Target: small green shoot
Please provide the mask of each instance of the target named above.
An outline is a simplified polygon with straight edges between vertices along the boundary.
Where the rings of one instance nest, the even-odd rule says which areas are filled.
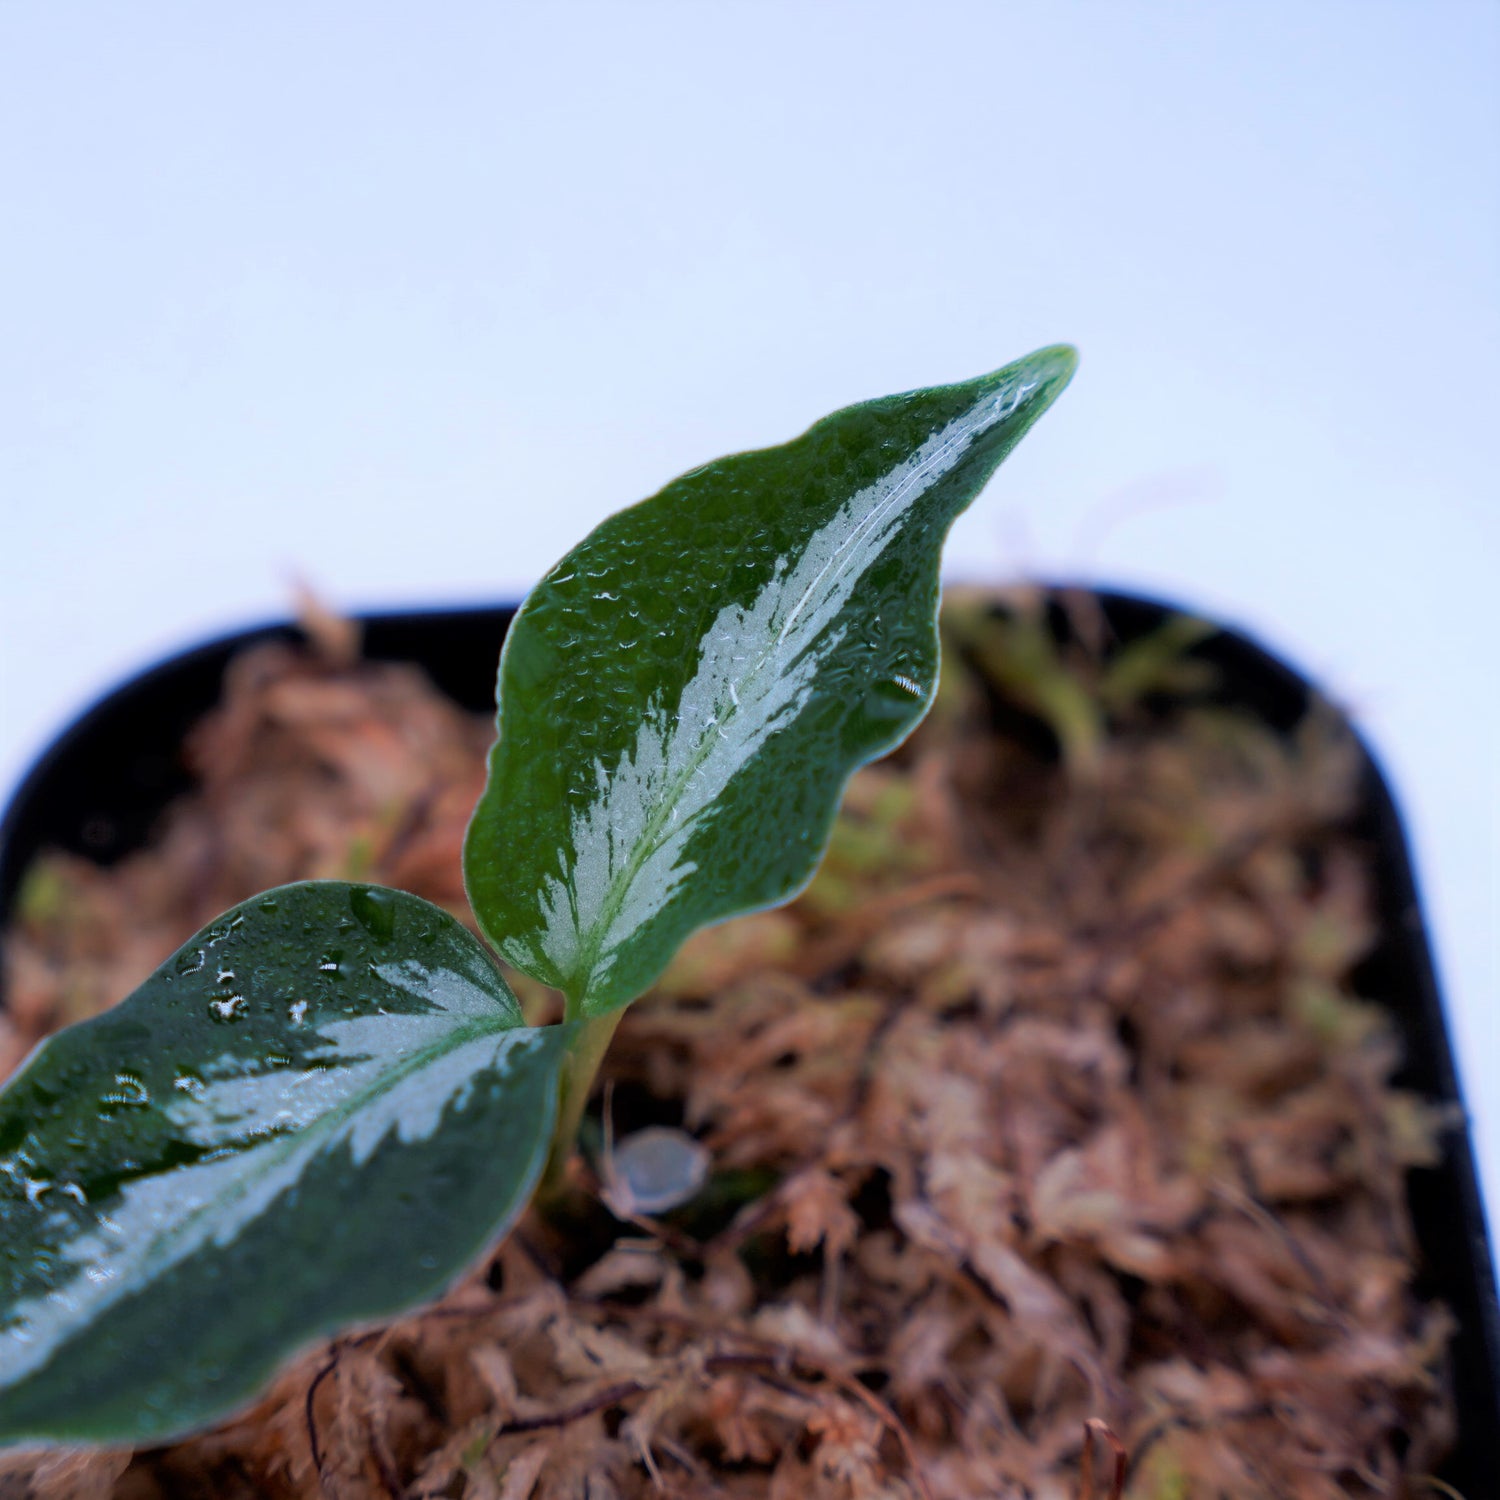
[[[1076,356],[1056,346],[976,380],[847,407],[787,445],[709,463],[603,524],[544,578],[515,617],[500,661],[497,742],[465,845],[465,872],[473,910],[496,955],[566,997],[562,1025],[529,1026],[490,952],[444,912],[406,894],[348,881],[311,882],[267,892],[225,913],[113,1010],[50,1038],[0,1094],[0,1441],[154,1443],[213,1421],[249,1398],[282,1360],[309,1342],[433,1297],[513,1224],[545,1172],[561,1177],[600,1060],[625,1006],[650,987],[694,929],[789,899],[813,876],[848,776],[906,736],[931,704],[938,675],[938,561],[948,527],[1071,378]]]

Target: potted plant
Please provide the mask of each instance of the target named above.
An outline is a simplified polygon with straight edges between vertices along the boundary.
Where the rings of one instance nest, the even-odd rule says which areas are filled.
[[[643,1482],[714,1494],[674,1423],[718,1423],[709,1439],[730,1465],[769,1467],[767,1447],[788,1425],[803,1436],[776,1455],[773,1484],[922,1494],[921,1424],[955,1426],[955,1414],[885,1400],[795,1297],[748,1327],[668,1340],[671,1277],[692,1271],[726,1307],[742,1296],[746,1261],[778,1236],[795,1263],[762,1271],[771,1286],[817,1272],[829,1312],[844,1255],[867,1228],[864,1291],[945,1255],[966,1288],[1012,1325],[1030,1323],[1023,1355],[1054,1344],[1058,1368],[1003,1369],[1004,1398],[985,1415],[1002,1431],[1028,1373],[1036,1391],[1084,1380],[1067,1409],[1111,1411],[1104,1367],[1087,1350],[1105,1338],[1039,1278],[1009,1227],[984,1235],[984,1214],[1016,1223],[1008,1185],[965,1142],[962,1120],[913,1157],[953,1180],[900,1181],[848,1139],[815,1165],[705,1171],[701,1147],[680,1129],[639,1130],[594,1156],[611,1229],[571,1154],[593,1077],[625,1004],[652,986],[694,927],[783,899],[812,873],[850,768],[900,741],[936,695],[936,562],[943,531],[1072,372],[1066,351],[1045,351],[982,380],[839,412],[792,445],[700,468],[604,526],[556,567],[523,608],[502,658],[499,740],[466,844],[467,886],[479,921],[510,968],[565,995],[561,1024],[531,1025],[489,955],[443,910],[359,879],[279,888],[239,905],[205,928],[121,1007],[48,1045],[3,1095],[8,1290],[0,1421],[8,1437],[142,1443],[173,1437],[244,1402],[288,1351],[438,1293],[512,1222],[540,1177],[543,1209],[497,1262],[511,1286],[499,1305],[520,1331],[565,1281],[628,1322],[631,1287],[655,1292],[637,1311],[661,1321],[649,1345],[624,1346],[607,1323],[552,1318],[546,1382],[594,1376],[585,1399],[539,1411],[488,1343],[492,1406],[412,1475],[375,1442],[341,1481],[403,1487],[494,1483],[522,1496],[568,1458],[557,1437],[572,1423],[616,1422],[590,1484]],[[952,619],[953,655],[1042,715],[1080,784],[1100,789],[1097,732],[1109,707],[1139,707],[1183,668],[1191,631],[1146,632],[1091,705],[1060,667],[1046,617],[1023,609],[998,622],[972,605]],[[900,1019],[841,1007],[842,1030],[812,1003],[781,998],[761,1015],[713,1018],[737,1045],[824,1028],[827,1046],[873,1045]],[[639,1076],[707,1058],[692,1018],[705,997],[680,976],[632,1055]],[[334,1382],[381,1381],[362,1330],[303,1380],[304,1473],[329,1474],[316,1420]],[[1042,1242],[1065,1247],[1096,1238],[1066,1177],[1101,1168],[1080,1148],[1020,1213],[1058,1209]],[[1113,1275],[1152,1284],[1165,1221],[1130,1222],[1103,1259]],[[936,1306],[922,1305],[944,1357],[995,1328]],[[969,972],[970,1042],[994,1035],[1010,1009]],[[1247,1423],[1262,1392],[1195,1390],[1185,1406]],[[955,734],[976,688],[950,679],[934,732]],[[869,815],[881,876],[909,829]],[[725,959],[726,929],[696,952],[700,964],[752,974],[757,959]],[[885,971],[902,975],[900,896],[874,912],[893,926]],[[1360,1023],[1336,1005],[1307,1026],[1347,1043]],[[1266,1216],[1250,1161],[1230,1218]],[[1279,1252],[1318,1287],[1300,1229],[1284,1230]],[[896,1086],[858,1053],[848,1088]],[[1168,1409],[1193,1373],[1157,1359]],[[626,1070],[622,1114],[652,1111]],[[1135,1183],[1170,1218],[1174,1185]],[[1403,1325],[1402,1356],[1442,1335]],[[1129,1175],[1119,1135],[1092,1144]],[[1172,1483],[1160,1434],[1148,1480]],[[623,1446],[638,1458],[633,1480],[611,1471]],[[621,1241],[617,1219],[646,1229],[642,1245]],[[1074,1420],[1064,1461],[1089,1450]],[[569,1243],[589,1246],[587,1275],[569,1261]],[[774,924],[751,930],[763,946],[786,939]],[[1052,1026],[1047,1045],[1067,1053],[1068,1027]],[[815,1047],[789,1046],[794,1072]],[[942,1117],[941,1096],[915,1114]]]

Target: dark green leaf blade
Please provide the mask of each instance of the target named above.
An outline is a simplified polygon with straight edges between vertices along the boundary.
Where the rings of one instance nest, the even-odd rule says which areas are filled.
[[[203,931],[114,1010],[49,1039],[0,1095],[0,1440],[154,1441],[192,1429],[248,1398],[283,1357],[327,1332],[392,1313],[439,1292],[525,1205],[550,1143],[565,1028],[527,1029],[514,998],[480,944],[444,911],[412,896],[375,887],[319,882],[282,887],[238,906]]]
[[[927,710],[936,683],[938,564],[948,527],[1073,374],[1075,352],[1056,346],[976,380],[847,407],[785,446],[732,456],[688,473],[648,500],[607,520],[540,582],[510,626],[498,689],[500,736],[466,843],[465,868],[471,902],[485,931],[508,962],[567,993],[575,1014],[604,1014],[644,991],[695,927],[787,898],[809,878],[821,854],[844,781],[858,765],[898,743]]]

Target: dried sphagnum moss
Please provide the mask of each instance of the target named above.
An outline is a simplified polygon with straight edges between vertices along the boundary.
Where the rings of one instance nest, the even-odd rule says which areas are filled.
[[[8,1459],[0,1496],[461,1496],[476,1500],[628,1500],[641,1496],[1072,1500],[1088,1419],[1102,1419],[1131,1452],[1130,1497],[1388,1496],[1440,1458],[1453,1420],[1441,1373],[1450,1319],[1417,1299],[1403,1172],[1436,1154],[1431,1112],[1389,1084],[1398,1055],[1386,1020],[1348,991],[1348,974],[1373,937],[1364,855],[1339,828],[1354,793],[1355,750],[1332,717],[1316,713],[1290,738],[1193,698],[1205,681],[1182,622],[1127,655],[1051,645],[1034,598],[1018,596],[1004,621],[960,601],[938,708],[900,755],[855,777],[826,867],[795,905],[699,934],[653,996],[628,1012],[606,1067],[617,1131],[650,1122],[682,1123],[712,1149],[715,1176],[699,1199],[666,1224],[618,1224],[594,1202],[588,1165],[567,1228],[530,1217],[487,1265],[432,1309],[306,1356],[243,1418],[173,1447],[142,1454]],[[344,665],[274,647],[246,655],[188,749],[202,788],[170,813],[158,844],[109,872],[53,857],[34,870],[8,948],[0,1066],[9,1069],[38,1034],[117,998],[218,910],[268,885],[317,875],[381,879],[465,912],[458,843],[482,778],[488,726],[448,706],[409,669]],[[1020,709],[1035,717],[1014,736],[994,733]]]

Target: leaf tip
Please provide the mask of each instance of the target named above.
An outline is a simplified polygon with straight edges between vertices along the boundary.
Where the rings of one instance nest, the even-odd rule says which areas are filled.
[[[1079,352],[1075,346],[1065,342],[1045,347],[1026,357],[1022,362],[1029,367],[1043,385],[1047,387],[1051,395],[1057,394],[1069,383],[1079,364]]]

